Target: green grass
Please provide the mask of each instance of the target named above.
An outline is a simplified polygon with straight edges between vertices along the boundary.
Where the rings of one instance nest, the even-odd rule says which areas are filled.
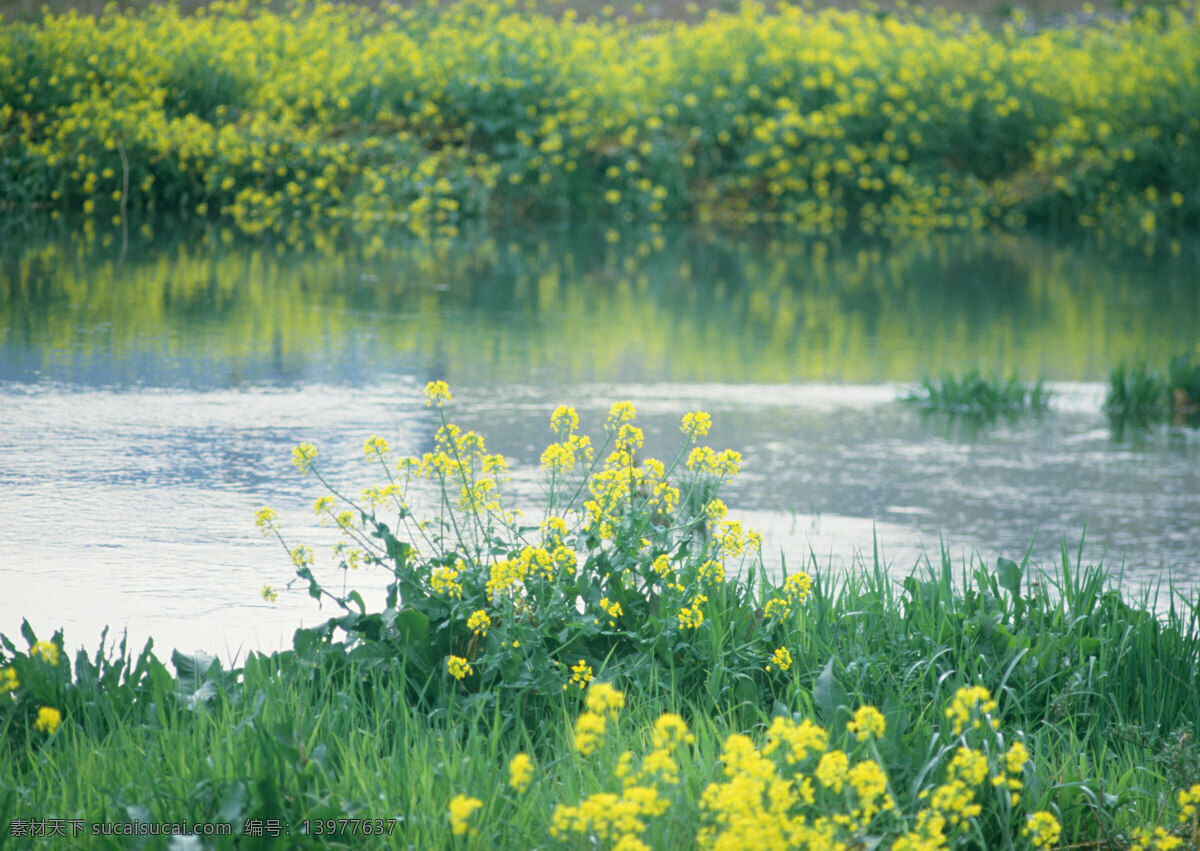
[[[681,784],[672,805],[642,836],[654,848],[691,847],[701,789],[720,778],[720,745],[731,732],[761,735],[775,714],[799,713],[837,730],[855,705],[878,705],[887,717],[889,734],[879,745],[894,789],[916,791],[942,726],[941,709],[960,685],[982,683],[997,697],[1002,731],[1021,731],[1033,758],[1024,789],[1032,807],[1052,809],[1064,825],[1063,841],[1123,849],[1136,825],[1174,825],[1173,790],[1198,782],[1200,700],[1196,688],[1200,638],[1196,604],[1173,592],[1168,602],[1148,592],[1132,603],[1111,587],[1105,570],[1074,565],[1065,558],[1046,575],[1002,559],[994,572],[978,564],[954,570],[947,557],[897,584],[878,562],[833,584],[820,573],[804,615],[786,641],[796,659],[788,675],[741,701],[715,701],[698,692],[686,700],[655,683],[620,682],[630,703],[599,753],[585,759],[574,752],[570,728],[582,700],[574,689],[529,711],[509,713],[477,701],[430,711],[405,698],[403,660],[393,657],[373,666],[351,660],[338,644],[249,658],[234,672],[176,657],[184,676],[172,681],[148,652],[137,661],[122,652],[78,662],[72,678],[65,659],[56,667],[65,722],[53,738],[30,730],[18,713],[6,712],[0,773],[0,826],[12,818],[61,817],[96,822],[224,821],[241,830],[248,819],[278,819],[298,830],[301,821],[325,818],[395,819],[394,837],[322,837],[327,847],[529,847],[546,844],[552,809],[616,785],[611,770],[621,750],[644,753],[653,719],[666,710],[683,713],[697,739],[679,753]],[[450,833],[446,807],[458,793],[476,797],[484,806],[470,821],[477,834],[456,838]],[[507,762],[519,751],[531,753],[539,766],[536,783],[520,797],[507,786]],[[269,841],[242,836],[237,847],[269,847]],[[105,688],[94,685],[93,668],[110,673]],[[294,835],[283,847],[308,844]]]
[[[1175,424],[1200,423],[1200,363],[1193,363],[1189,354],[1185,353],[1173,359],[1165,371],[1155,370],[1143,362],[1122,363],[1112,370],[1103,409],[1115,423],[1145,425],[1173,417]]]
[[[210,657],[173,655],[174,676],[148,647],[135,658],[124,645],[68,660],[60,632],[48,643],[23,626],[24,649],[0,635],[0,819],[0,829],[16,833],[31,818],[78,819],[85,823],[221,823],[237,833],[212,847],[474,847],[663,848],[764,846],[774,834],[793,848],[935,839],[945,816],[950,848],[1016,848],[1039,844],[1021,831],[1031,818],[1061,827],[1064,844],[1124,850],[1140,829],[1164,824],[1197,844],[1197,822],[1180,823],[1181,790],[1199,789],[1200,605],[1168,586],[1128,600],[1105,570],[1063,557],[1044,571],[1022,560],[923,563],[901,581],[878,558],[841,576],[813,560],[777,581],[765,575],[758,536],[728,518],[718,490],[742,465],[738,452],[694,445],[713,425],[704,411],[683,415],[681,450],[669,464],[634,455],[643,443],[630,402],[615,403],[595,447],[565,405],[550,417],[556,439],[543,454],[546,511],[539,526],[504,508],[505,461],[447,420],[451,394],[444,382],[429,382],[425,396],[443,425],[423,458],[392,458],[386,439],[370,437],[363,452],[387,474],[387,484],[349,498],[321,472],[319,449],[305,442],[293,450],[294,465],[328,489],[313,508],[341,531],[334,557],[391,573],[385,608],[369,612],[357,591],[332,593],[316,578],[312,548],[286,545],[299,585],[342,611],[321,627],[296,630],[292,651],[250,658],[230,672]],[[520,752],[533,757],[538,783],[522,793],[508,784],[510,760]],[[435,516],[419,521],[408,507],[423,478],[441,491]],[[365,819],[394,837],[345,833],[341,819]],[[283,542],[276,513],[264,507],[255,522]],[[299,836],[305,821],[333,835]],[[813,845],[800,842],[804,831],[826,832]],[[693,738],[663,733],[686,722]],[[270,823],[291,836],[256,835]]]
[[[924,379],[917,390],[902,397],[903,402],[915,405],[924,410],[988,419],[999,416],[1047,410],[1051,394],[1040,380],[1032,384],[1022,383],[1015,374],[1006,380],[982,374],[979,370],[971,370],[960,377],[948,374],[938,379]]]

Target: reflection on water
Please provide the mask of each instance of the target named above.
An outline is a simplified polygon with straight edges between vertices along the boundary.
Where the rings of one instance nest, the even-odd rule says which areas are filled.
[[[567,386],[580,381],[856,382],[904,381],[974,367],[1054,380],[1101,380],[1120,359],[1135,355],[1164,359],[1194,346],[1200,311],[1200,292],[1195,279],[1200,243],[1185,257],[1113,261],[1082,249],[1041,243],[1028,236],[945,239],[892,249],[832,250],[823,243],[752,243],[680,234],[658,253],[646,245],[608,246],[602,239],[559,235],[538,241],[479,236],[444,245],[402,244],[370,258],[355,248],[331,255],[279,255],[265,248],[233,248],[203,237],[125,256],[64,240],[5,254],[0,281],[0,381],[56,381],[86,386],[234,387],[246,384],[363,383],[381,375],[428,373],[477,382],[548,381]]]
[[[661,252],[558,237],[535,243],[481,236],[450,246],[401,246],[370,258],[359,253],[287,256],[200,240],[116,256],[64,242],[36,244],[0,260],[0,577],[0,631],[13,635],[25,615],[41,634],[66,624],[70,643],[93,642],[106,622],[187,650],[281,646],[295,626],[329,616],[301,592],[264,605],[256,589],[289,577],[287,556],[253,529],[253,511],[270,503],[302,542],[322,539],[310,509],[317,492],[290,467],[290,448],[303,439],[319,444],[327,470],[354,491],[370,482],[360,449],[368,435],[383,434],[403,453],[427,450],[435,423],[421,404],[424,381],[444,376],[456,390],[455,417],[513,459],[515,493],[531,507],[541,493],[536,468],[553,406],[569,402],[596,428],[613,400],[633,399],[655,455],[671,452],[681,412],[699,407],[714,413],[713,444],[743,451],[746,471],[727,495],[734,512],[767,534],[768,561],[843,566],[877,542],[898,572],[945,541],[954,554],[1019,557],[1032,540],[1039,560],[1055,558],[1064,535],[1073,552],[1086,528],[1084,558],[1125,566],[1127,582],[1139,584],[1172,570],[1193,584],[1200,579],[1200,438],[1195,430],[1164,428],[1117,441],[1099,411],[1104,374],[1121,357],[1143,355],[1158,363],[1195,345],[1200,312],[1194,260],[1109,262],[1082,250],[1011,237],[914,245],[886,254],[774,243],[744,244],[681,234]],[[1052,411],[1043,417],[983,425],[926,416],[893,403],[900,382],[975,366],[1059,381]],[[359,588],[383,587],[382,577],[354,577]]]

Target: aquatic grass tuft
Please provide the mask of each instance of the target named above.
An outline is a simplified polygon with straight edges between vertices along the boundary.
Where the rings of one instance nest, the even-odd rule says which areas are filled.
[[[1104,404],[1105,413],[1117,424],[1145,425],[1171,418],[1175,424],[1200,423],[1200,363],[1193,363],[1190,354],[1184,353],[1174,358],[1165,371],[1155,370],[1143,362],[1122,362],[1112,371]]]
[[[1051,394],[1040,380],[1032,384],[1023,383],[1015,374],[1006,380],[993,376],[986,376],[978,370],[971,370],[960,377],[948,374],[938,379],[924,379],[918,389],[900,398],[902,402],[914,405],[924,410],[987,419],[991,419],[1001,415],[1013,415],[1025,412],[1038,412],[1047,410]]]

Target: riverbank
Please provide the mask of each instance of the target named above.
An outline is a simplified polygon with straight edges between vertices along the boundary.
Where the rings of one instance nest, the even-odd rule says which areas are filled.
[[[1147,8],[1126,22],[1097,21],[1029,32],[1014,24],[992,30],[949,15],[919,11],[883,14],[746,6],[693,22],[607,17],[591,21],[514,11],[495,4],[465,3],[430,10],[398,9],[385,21],[358,7],[329,5],[278,12],[215,2],[200,16],[183,18],[172,8],[5,24],[0,31],[0,120],[7,154],[0,166],[6,217],[82,214],[95,227],[124,233],[135,210],[180,211],[294,244],[328,241],[343,232],[379,233],[400,225],[420,234],[452,234],[470,220],[609,222],[612,240],[631,222],[655,235],[666,223],[682,220],[741,226],[767,224],[789,232],[825,235],[849,231],[900,239],[934,231],[1045,224],[1106,234],[1109,239],[1155,249],[1200,225],[1200,150],[1196,144],[1200,28],[1188,13]]]
[[[741,452],[704,445],[713,417],[691,410],[678,421],[679,450],[661,460],[640,455],[644,438],[631,402],[611,406],[602,434],[585,434],[576,410],[560,405],[550,417],[554,439],[541,455],[544,500],[536,513],[516,512],[507,496],[508,461],[449,419],[450,388],[436,380],[425,387],[428,414],[439,422],[430,452],[406,457],[375,435],[360,450],[377,483],[352,492],[328,478],[323,450],[307,441],[293,448],[292,464],[322,490],[311,509],[338,540],[297,543],[276,511],[263,506],[253,522],[283,546],[299,589],[337,614],[319,626],[296,631],[292,651],[252,655],[232,672],[211,656],[172,654],[173,675],[149,645],[135,659],[124,645],[69,659],[60,633],[46,640],[26,626],[0,657],[0,789],[0,826],[15,833],[48,821],[139,833],[164,824],[216,825],[246,847],[317,842],[340,846],[494,847],[831,847],[877,840],[888,847],[1182,847],[1198,838],[1200,607],[1171,588],[1130,601],[1106,574],[1066,552],[1044,571],[1024,560],[939,562],[897,582],[879,557],[840,576],[783,566],[782,577],[767,577],[758,533],[728,513],[720,490],[742,472]],[[387,580],[381,599],[368,602],[348,580],[367,567]],[[327,582],[326,553],[346,578]],[[261,596],[273,601],[285,588],[266,583]]]
[[[273,656],[252,655],[232,672],[201,658],[175,657],[173,671],[148,651],[135,658],[122,648],[72,660],[43,643],[4,656],[21,682],[0,711],[0,836],[12,834],[12,847],[53,845],[17,837],[45,819],[62,819],[81,836],[117,824],[184,823],[237,835],[237,847],[532,847],[583,847],[593,835],[605,849],[630,836],[653,848],[717,847],[725,832],[761,839],[792,829],[782,847],[830,847],[800,842],[798,824],[843,814],[871,824],[861,833],[848,821],[826,825],[835,836],[888,836],[884,848],[931,819],[923,810],[961,818],[943,825],[954,847],[1037,847],[1023,831],[1035,813],[1049,813],[1063,832],[1043,847],[1131,848],[1142,829],[1176,837],[1196,848],[1195,819],[1180,819],[1179,793],[1200,781],[1195,682],[1199,637],[1194,602],[1159,622],[1105,587],[1103,573],[1063,566],[1046,577],[1028,572],[1011,595],[1004,565],[966,573],[967,586],[949,591],[949,575],[912,578],[899,588],[877,573],[861,572],[836,590],[817,582],[803,605],[802,626],[784,665],[701,669],[697,660],[675,666],[678,687],[660,675],[625,677],[598,665],[590,675],[624,690],[624,708],[610,715],[592,750],[583,731],[590,694],[573,683],[555,695],[512,694],[499,700],[461,688],[445,670],[433,676],[444,696],[431,702],[414,694],[404,655],[312,641]],[[862,817],[863,790],[837,787],[824,767],[840,753],[863,774],[872,762],[887,776],[878,814]],[[879,731],[859,739],[845,728],[862,705],[880,708]],[[986,713],[955,695],[966,686],[982,685],[996,702]],[[662,733],[664,712],[681,715],[689,735]],[[983,773],[947,790],[966,760]],[[533,763],[532,783],[511,785],[522,777],[523,753]],[[957,735],[952,707],[965,705],[967,723]],[[794,782],[767,795],[771,774]],[[234,840],[205,838],[201,847],[229,847]]]

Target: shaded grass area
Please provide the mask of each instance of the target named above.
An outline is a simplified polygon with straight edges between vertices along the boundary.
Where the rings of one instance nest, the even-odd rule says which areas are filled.
[[[582,710],[582,692],[573,688],[556,698],[456,702],[454,683],[443,675],[448,700],[429,702],[413,695],[402,658],[371,656],[333,642],[267,656],[252,655],[233,672],[206,658],[175,657],[176,677],[147,650],[135,659],[122,647],[50,666],[43,655],[7,648],[6,656],[22,680],[16,701],[0,710],[0,837],[12,819],[54,816],[96,822],[227,821],[240,836],[236,847],[273,847],[271,838],[246,835],[247,826],[276,819],[296,832],[307,819],[314,836],[283,840],[282,845],[321,844],[331,847],[530,847],[550,842],[555,810],[605,790],[620,795],[619,754],[628,750],[640,759],[651,749],[652,727],[663,712],[681,713],[696,740],[675,750],[680,782],[659,786],[670,805],[639,834],[653,848],[689,847],[709,814],[700,803],[705,788],[722,780],[721,756],[730,734],[749,734],[759,743],[776,717],[816,719],[838,740],[853,707],[879,706],[888,726],[876,749],[901,810],[913,813],[951,755],[942,745],[952,741],[943,712],[960,686],[981,684],[998,700],[994,716],[1008,741],[1023,740],[1032,756],[1023,776],[1023,807],[1052,812],[1063,826],[1062,845],[1129,848],[1135,828],[1160,825],[1183,838],[1193,825],[1177,823],[1175,793],[1200,781],[1198,664],[1200,633],[1195,602],[1168,591],[1131,600],[1110,586],[1106,570],[1073,564],[1065,551],[1062,562],[1045,573],[1001,558],[993,571],[980,564],[952,567],[948,555],[897,584],[881,563],[860,569],[835,584],[817,570],[811,597],[789,625],[790,669],[766,680],[755,693],[733,697],[701,669],[690,673],[709,685],[683,695],[668,684],[616,680],[628,702],[594,754],[578,754],[572,725]],[[960,847],[1001,847],[1009,836],[1021,844],[988,792],[979,793],[985,807]],[[326,818],[379,819],[384,835],[315,835]],[[538,765],[537,781],[521,793],[510,786],[509,761],[523,751]],[[461,794],[481,802],[462,838],[451,833],[450,803]],[[62,708],[62,723],[52,737],[33,729],[32,714],[42,702]],[[564,847],[586,847],[586,837],[565,831]]]

